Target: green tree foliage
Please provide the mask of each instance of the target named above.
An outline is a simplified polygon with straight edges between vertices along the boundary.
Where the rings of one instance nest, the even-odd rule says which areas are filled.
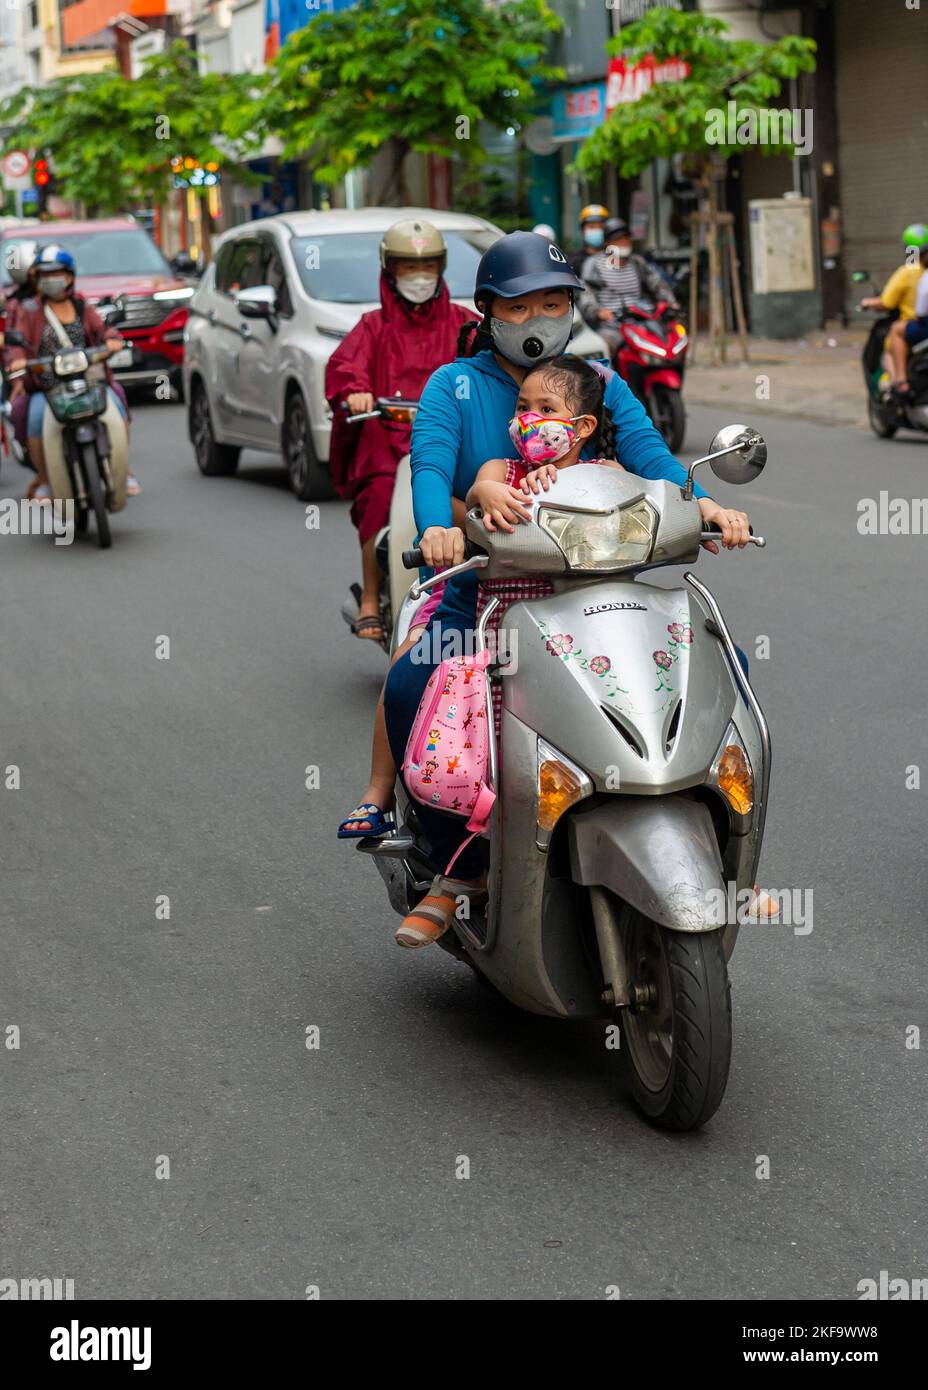
[[[548,37],[561,23],[542,0],[505,0],[491,5],[478,0],[362,0],[347,11],[320,15],[287,40],[265,77],[258,118],[262,129],[283,139],[285,158],[308,158],[319,182],[334,182],[356,167],[367,165],[379,148],[391,148],[392,182],[380,195],[406,201],[402,164],[408,152],[449,156],[473,168],[484,158],[477,130],[480,120],[504,128],[530,120],[537,95],[532,85],[560,79],[562,72],[543,63]]]
[[[657,9],[623,30],[621,36],[607,44],[608,52],[634,62],[651,53],[659,64],[675,57],[687,60],[691,75],[678,82],[656,84],[637,101],[617,106],[581,147],[576,166],[589,175],[612,163],[622,177],[634,177],[655,159],[684,152],[701,158],[707,166],[714,151],[724,156],[738,151],[742,146],[707,142],[707,112],[725,110],[729,101],[736,101],[739,112],[756,111],[776,105],[786,83],[803,71],[815,70],[815,41],[791,35],[770,43],[727,39],[728,26],[720,19],[699,13]],[[770,131],[774,138],[756,142],[765,152],[791,153],[792,146],[776,139],[777,132]]]
[[[217,160],[225,171],[238,170],[237,160],[257,143],[242,126],[253,78],[199,73],[195,56],[185,43],[177,42],[149,60],[137,80],[125,79],[118,70],[64,77],[42,86],[25,88],[0,106],[0,127],[11,128],[3,148],[26,147],[49,155],[59,193],[84,203],[92,214],[126,210],[137,200],[162,202],[170,186],[170,159],[176,155],[193,157],[203,163]]]

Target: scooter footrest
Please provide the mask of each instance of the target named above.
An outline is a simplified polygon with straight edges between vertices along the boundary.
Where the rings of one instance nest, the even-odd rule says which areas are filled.
[[[365,838],[359,839],[357,846],[358,851],[377,857],[391,857],[404,858],[415,848],[415,840],[411,835],[396,834],[380,838]]]

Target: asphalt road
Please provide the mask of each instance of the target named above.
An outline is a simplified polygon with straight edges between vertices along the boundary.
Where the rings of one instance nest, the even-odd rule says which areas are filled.
[[[248,454],[236,479],[199,477],[178,406],[138,408],[133,453],[145,493],[116,518],[109,554],[86,541],[56,549],[41,537],[0,536],[0,771],[19,766],[21,788],[0,787],[0,1038],[0,1277],[72,1277],[77,1298],[304,1298],[311,1284],[326,1298],[602,1298],[611,1284],[626,1298],[854,1298],[861,1278],[928,1276],[925,1209],[928,1096],[928,933],[925,536],[859,536],[856,502],[883,489],[908,499],[928,493],[928,444],[765,418],[771,463],[752,489],[716,488],[749,508],[768,550],[699,561],[743,647],[773,731],[774,768],[763,882],[815,894],[811,934],[775,926],[743,930],[732,964],[735,1046],[729,1093],[704,1132],[674,1138],[649,1129],[634,1109],[600,1027],[563,1025],[514,1012],[441,951],[400,952],[379,877],[333,834],[365,783],[369,724],[385,658],[349,636],[337,610],[356,569],[354,536],[343,504],[325,504],[320,530],[310,531],[274,460]],[[726,416],[702,408],[691,413],[693,454]],[[908,765],[920,764],[924,790],[905,789]],[[0,491],[19,494],[26,475],[5,473]],[[922,1027],[922,1050],[906,1049],[908,1026]],[[470,1179],[455,1179],[457,1156],[470,1158]],[[760,635],[770,637],[770,659],[753,656]],[[319,790],[304,787],[308,766],[320,768]],[[170,660],[155,659],[160,637],[170,637]],[[321,1029],[318,1051],[305,1047],[310,1026]]]

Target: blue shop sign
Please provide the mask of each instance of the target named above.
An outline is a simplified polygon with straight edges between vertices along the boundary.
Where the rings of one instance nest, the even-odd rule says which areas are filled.
[[[606,106],[606,86],[605,81],[588,86],[562,89],[554,93],[551,100],[552,136],[557,141],[580,140],[590,135],[605,120]]]
[[[283,44],[293,33],[309,24],[313,19],[324,13],[337,13],[349,8],[354,4],[356,0],[265,0],[265,31],[268,35],[276,26],[278,43]]]

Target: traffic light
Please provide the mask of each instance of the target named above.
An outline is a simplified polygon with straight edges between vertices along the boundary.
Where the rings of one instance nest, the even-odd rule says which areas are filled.
[[[33,184],[38,197],[38,212],[41,214],[47,211],[48,197],[55,192],[55,180],[46,157],[40,155],[33,158]]]

